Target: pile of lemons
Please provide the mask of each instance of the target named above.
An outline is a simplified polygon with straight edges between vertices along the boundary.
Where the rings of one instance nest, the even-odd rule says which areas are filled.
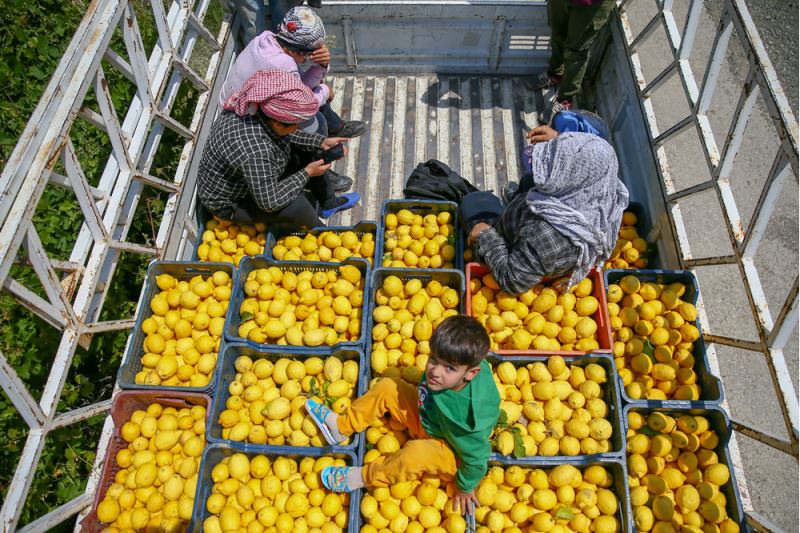
[[[618,235],[618,239],[611,255],[604,265],[604,269],[616,268],[617,269],[642,269],[648,266],[647,252],[648,244],[646,240],[639,235],[636,226],[638,219],[636,214],[630,211],[625,211],[622,218],[622,223]]]
[[[309,233],[302,237],[295,235],[289,235],[278,240],[273,248],[272,252],[274,259],[287,261],[298,260],[333,262],[339,262],[351,257],[365,258],[372,264],[375,248],[374,234],[364,232],[360,238],[353,230],[339,232],[335,231],[325,231],[316,235]]]
[[[726,507],[728,503],[720,488],[731,480],[728,466],[720,462],[716,450],[720,445],[719,437],[705,417],[686,414],[675,417],[659,412],[644,413],[633,411],[628,413],[628,428],[627,455],[629,488],[636,531],[651,531],[658,533],[677,531],[696,533],[711,531],[726,533],[739,532],[739,525],[727,515]]]
[[[417,384],[425,368],[430,350],[429,341],[435,328],[445,318],[458,314],[460,299],[459,290],[443,285],[434,279],[424,283],[420,279],[412,277],[405,282],[395,275],[386,276],[382,284],[375,292],[375,305],[373,315],[371,366],[374,374],[386,377],[400,377],[413,384]]]
[[[519,466],[501,467],[492,467],[475,492],[480,505],[475,512],[477,527],[476,533],[519,531],[567,533],[572,532],[614,533],[621,530],[618,518],[619,505],[618,498],[610,488],[615,483],[611,474],[604,466],[594,465],[581,470],[571,465],[560,465],[550,470],[524,468]]]
[[[360,270],[352,265],[341,265],[334,269],[321,271],[304,270],[297,273],[277,267],[257,269],[249,273],[243,287],[245,297],[240,307],[241,324],[238,329],[238,336],[262,344],[270,344],[314,347],[324,345],[330,346],[341,342],[357,340],[360,334],[364,282]]]
[[[526,456],[585,455],[609,451],[613,427],[609,419],[609,407],[605,401],[604,388],[609,378],[601,365],[594,363],[582,366],[575,364],[568,366],[561,356],[551,356],[546,363],[537,362],[517,367],[510,362],[504,362],[493,368],[493,377],[497,385],[501,400],[500,408],[506,413],[508,428],[497,428],[493,441],[495,450],[504,455],[511,455],[514,450],[514,432],[519,435],[524,446]]]
[[[97,509],[99,522],[109,524],[107,531],[128,531],[139,530],[173,532],[185,531],[191,518],[201,455],[205,445],[205,428],[206,408],[199,406],[177,410],[154,402],[144,410],[136,410],[120,429],[120,433],[127,446],[119,450],[113,460],[119,469]]]
[[[360,509],[364,524],[361,528],[360,533],[376,533],[380,531],[390,531],[394,533],[463,533],[466,529],[466,521],[454,506],[455,484],[446,484],[435,476],[424,476],[421,480],[403,482],[393,485],[389,488],[372,488],[363,497],[360,504]]]
[[[220,533],[233,531],[290,533],[295,532],[341,533],[347,527],[349,495],[330,492],[322,485],[319,473],[328,466],[345,466],[344,460],[330,457],[304,457],[298,461],[284,457],[269,458],[263,455],[250,455],[236,453],[216,463],[211,472],[213,487],[205,503],[206,509],[210,515],[203,522],[203,532],[208,533]]]
[[[221,221],[213,218],[206,223],[206,228],[201,237],[201,242],[198,247],[197,254],[199,260],[204,261],[233,263],[238,267],[241,259],[246,256],[252,256],[263,254],[266,241],[266,225],[262,223],[257,223],[253,225],[239,225],[231,221]]]
[[[327,445],[310,416],[305,412],[304,403],[308,397],[327,404],[338,414],[348,407],[355,393],[359,375],[359,364],[353,360],[342,361],[335,356],[311,357],[301,360],[281,358],[274,362],[264,358],[253,359],[245,355],[235,360],[236,378],[227,385],[228,397],[218,419],[224,439],[259,444],[321,447]]]
[[[382,267],[419,268],[454,268],[456,252],[455,241],[456,235],[451,213],[446,211],[438,214],[418,215],[407,209],[402,209],[395,213],[388,213],[384,220],[384,244],[382,252]]]
[[[587,351],[598,350],[597,333],[598,324],[592,316],[598,311],[599,302],[593,295],[594,286],[592,280],[587,277],[563,294],[550,286],[539,284],[517,297],[501,290],[494,276],[490,272],[479,279],[470,279],[471,314],[483,324],[490,336],[492,349],[512,350]]]
[[[228,306],[231,294],[231,279],[226,271],[218,271],[207,277],[196,276],[187,281],[180,281],[168,274],[162,274],[156,277],[156,284],[160,290],[150,301],[151,316],[143,321],[142,329],[146,336],[143,343],[142,370],[135,375],[135,383],[158,386],[180,386],[203,387],[207,386],[215,369]]]
[[[681,283],[662,284],[649,282],[642,283],[634,274],[621,277],[618,284],[609,284],[608,291],[609,321],[613,334],[613,351],[618,371],[629,397],[633,399],[664,400],[698,400],[701,393],[694,367],[693,345],[701,336],[696,324],[697,310],[694,305],[681,299],[687,288]]]

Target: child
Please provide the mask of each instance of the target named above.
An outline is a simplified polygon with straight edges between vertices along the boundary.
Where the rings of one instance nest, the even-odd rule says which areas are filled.
[[[330,444],[338,444],[348,436],[364,430],[385,413],[408,428],[411,438],[401,450],[386,457],[381,457],[363,467],[330,467],[322,470],[322,482],[328,489],[338,492],[349,492],[364,486],[388,487],[401,482],[418,479],[425,474],[435,474],[447,479],[455,478],[457,489],[456,500],[462,513],[466,513],[470,503],[478,504],[473,491],[485,474],[490,453],[490,436],[499,416],[499,395],[488,364],[484,360],[489,348],[489,338],[483,326],[472,317],[457,315],[443,320],[430,339],[431,352],[423,375],[417,387],[396,378],[383,378],[363,396],[357,399],[340,416],[309,398],[305,407]]]

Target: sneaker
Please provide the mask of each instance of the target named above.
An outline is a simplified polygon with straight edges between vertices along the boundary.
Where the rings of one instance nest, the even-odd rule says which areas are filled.
[[[516,195],[519,190],[519,183],[511,181],[504,184],[501,190],[501,195],[502,199],[506,205],[510,204],[513,199]]]
[[[551,124],[553,119],[557,113],[571,109],[573,103],[569,100],[558,100],[558,98],[553,98],[551,106],[549,110],[546,109],[543,118],[545,124]]]
[[[347,193],[341,196],[335,198],[320,211],[320,216],[326,219],[341,211],[343,211],[351,208],[360,201],[360,194],[355,192],[353,193]]]
[[[333,187],[335,192],[343,192],[348,191],[352,187],[353,183],[353,179],[347,176],[339,174],[333,171],[329,170],[325,174],[326,179],[330,182]]]
[[[366,123],[362,121],[344,121],[342,127],[336,131],[329,131],[329,137],[339,137],[354,138],[363,135],[366,131]]]
[[[546,70],[537,76],[525,82],[526,87],[530,89],[543,90],[550,88],[557,87],[561,80],[561,76],[549,74]]]

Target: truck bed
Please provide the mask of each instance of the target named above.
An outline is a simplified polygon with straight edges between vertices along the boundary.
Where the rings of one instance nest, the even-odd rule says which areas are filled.
[[[346,120],[364,120],[369,124],[366,135],[349,141],[350,154],[335,164],[334,169],[355,179],[354,189],[362,195],[361,205],[330,218],[329,225],[346,225],[362,220],[376,220],[379,216],[381,203],[388,198],[402,198],[405,180],[419,162],[434,158],[444,162],[481,190],[499,191],[505,182],[518,180],[520,175],[519,156],[526,132],[535,126],[545,104],[545,94],[526,88],[522,77],[462,77],[443,75],[397,76],[351,76],[338,74],[328,80],[334,90],[333,108]]]

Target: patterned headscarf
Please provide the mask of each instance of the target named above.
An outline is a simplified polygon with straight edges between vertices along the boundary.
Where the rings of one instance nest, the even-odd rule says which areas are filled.
[[[314,116],[319,109],[319,105],[312,91],[295,75],[284,71],[276,70],[260,70],[251,76],[224,104],[224,109],[235,112],[238,116],[254,115],[259,107],[268,116],[281,122],[294,124],[302,122]]]
[[[326,34],[322,19],[311,9],[304,6],[298,6],[291,9],[285,16],[278,29],[276,37],[278,41],[290,48],[299,52],[310,53],[323,45]]]

